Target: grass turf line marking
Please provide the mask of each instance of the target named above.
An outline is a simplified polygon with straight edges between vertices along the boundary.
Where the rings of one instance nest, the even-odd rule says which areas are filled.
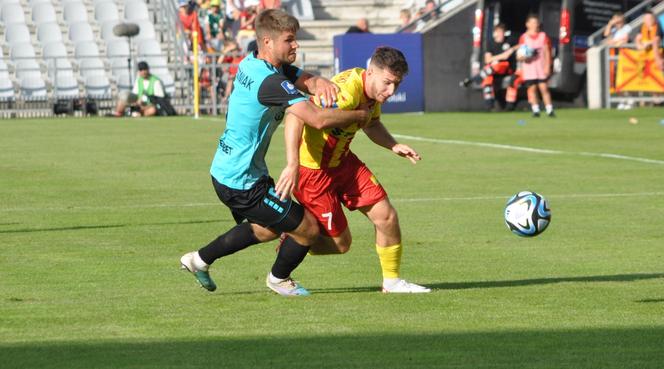
[[[393,134],[394,138],[398,138],[425,142],[458,145],[474,146],[527,152],[554,155],[561,155],[566,154],[613,159],[633,161],[651,164],[664,165],[664,160],[660,160],[636,157],[622,155],[609,153],[573,152],[568,152],[557,150],[541,149],[519,146],[503,144],[457,140],[438,139],[414,136],[398,134]]]
[[[5,212],[38,211],[54,211],[77,210],[103,210],[126,209],[176,208],[221,206],[221,202],[212,202],[206,203],[202,203],[160,204],[146,204],[128,205],[106,206],[74,206],[52,207],[34,207],[12,208],[0,209],[0,213]],[[637,197],[653,197],[664,196],[664,192],[641,192],[637,193],[600,193],[594,194],[590,193],[584,194],[583,193],[571,194],[546,195],[547,199],[595,198]],[[390,199],[394,202],[407,203],[439,201],[470,201],[493,200],[506,200],[511,196],[495,196],[457,197],[414,198],[401,198]]]

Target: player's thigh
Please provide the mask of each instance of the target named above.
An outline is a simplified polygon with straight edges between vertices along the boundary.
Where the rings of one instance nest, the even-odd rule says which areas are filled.
[[[213,184],[216,192],[220,200],[231,209],[237,222],[242,221],[243,218],[254,224],[273,231],[273,233],[278,234],[284,232],[288,233],[297,230],[303,221],[305,214],[305,209],[290,198],[283,200],[277,195],[274,189],[274,184],[272,178],[264,178],[260,180],[251,188],[247,190],[238,190],[230,188],[219,183],[213,178]]]
[[[396,210],[391,203],[388,198],[385,198],[377,203],[372,205],[363,207],[359,209],[372,223],[378,227],[398,227],[398,216]]]
[[[152,116],[156,115],[157,111],[156,107],[153,105],[149,105],[141,107],[143,117],[144,116]]]
[[[328,237],[336,237],[342,234],[349,227],[341,205],[341,201],[334,188],[332,183],[337,179],[328,177],[322,170],[313,170],[301,167],[298,188],[293,192],[296,198],[313,216],[317,221],[319,228],[321,234]]]
[[[374,175],[365,164],[358,159],[352,152],[347,158],[348,161],[344,164],[343,170],[339,171],[338,186],[338,194],[341,198],[344,205],[351,211],[356,209],[374,205],[387,198],[387,193]]]

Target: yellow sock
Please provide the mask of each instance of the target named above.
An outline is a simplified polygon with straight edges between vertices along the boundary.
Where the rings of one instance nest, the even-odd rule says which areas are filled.
[[[382,270],[383,278],[399,278],[400,263],[401,263],[402,248],[401,244],[397,244],[391,246],[383,247],[376,245],[376,249],[380,262]]]

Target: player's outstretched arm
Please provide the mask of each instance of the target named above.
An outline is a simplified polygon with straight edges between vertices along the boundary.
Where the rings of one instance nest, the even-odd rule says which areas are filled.
[[[275,186],[275,190],[282,200],[284,200],[289,197],[297,185],[299,174],[299,146],[303,130],[304,122],[296,116],[288,113],[284,119],[286,155],[287,161],[286,167],[282,171],[280,176]]]
[[[408,158],[414,165],[417,161],[421,160],[421,156],[413,149],[407,145],[398,143],[389,132],[379,119],[374,119],[370,124],[363,128],[366,135],[376,144],[390,150],[399,156]]]
[[[317,129],[321,129],[333,127],[344,127],[354,123],[359,123],[364,126],[363,122],[368,122],[371,117],[371,110],[369,105],[362,106],[355,110],[327,109],[320,108],[310,101],[303,101],[290,106],[286,112],[293,114],[309,125]]]

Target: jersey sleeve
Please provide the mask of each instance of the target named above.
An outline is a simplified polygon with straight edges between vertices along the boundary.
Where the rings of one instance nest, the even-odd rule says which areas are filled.
[[[295,87],[293,83],[284,75],[275,73],[264,79],[259,88],[258,93],[258,100],[262,105],[269,106],[280,106],[287,107],[302,101],[306,101],[306,97],[301,94]]]
[[[295,66],[287,64],[286,64],[281,68],[283,68],[283,72],[287,79],[293,83],[301,76],[302,72],[302,70]]]

